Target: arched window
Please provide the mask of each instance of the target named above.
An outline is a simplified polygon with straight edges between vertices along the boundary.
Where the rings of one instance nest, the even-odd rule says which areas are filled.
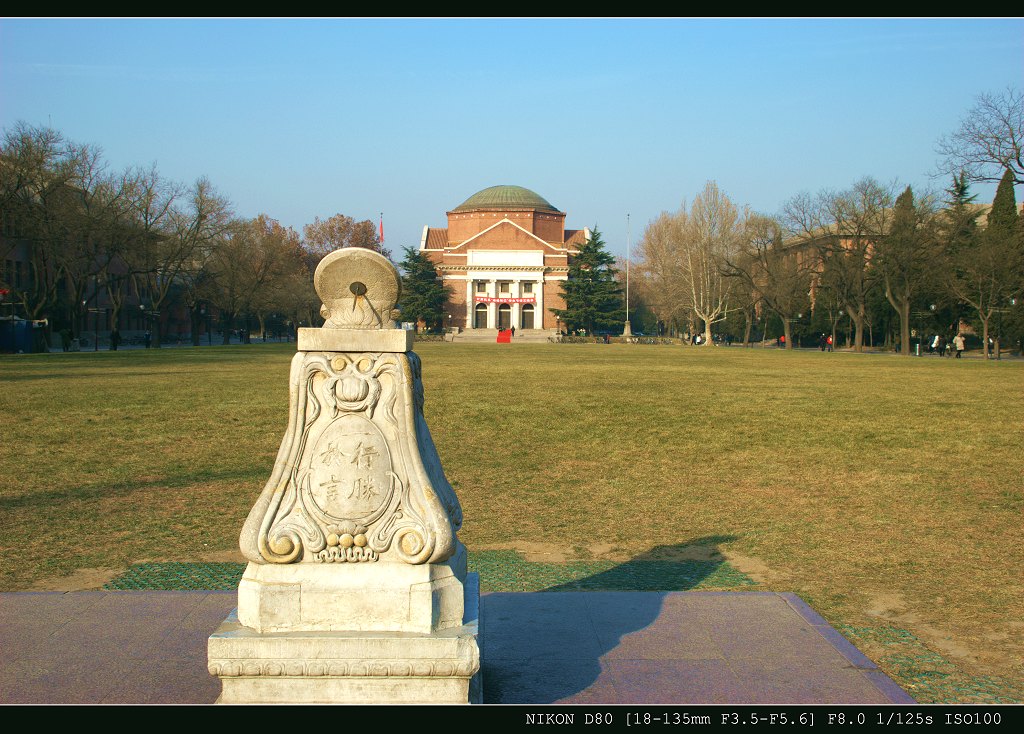
[[[511,327],[511,306],[508,304],[501,304],[498,310],[498,329],[507,329]]]
[[[521,329],[534,329],[534,306],[531,304],[527,304],[522,307],[521,318]]]
[[[476,305],[475,309],[474,328],[479,329],[483,329],[487,328],[487,308],[486,304],[481,303]]]

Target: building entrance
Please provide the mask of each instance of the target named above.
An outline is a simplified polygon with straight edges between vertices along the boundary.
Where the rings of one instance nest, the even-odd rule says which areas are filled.
[[[528,304],[523,306],[521,317],[521,329],[534,329],[534,309],[533,305]]]
[[[512,324],[511,319],[511,306],[508,304],[501,304],[498,311],[498,329],[506,329],[510,328]]]
[[[479,329],[487,329],[487,306],[481,303],[476,305],[474,317],[474,328]]]

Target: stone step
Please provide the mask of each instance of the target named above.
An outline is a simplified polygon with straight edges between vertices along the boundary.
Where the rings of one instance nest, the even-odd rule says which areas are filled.
[[[455,335],[453,341],[460,342],[482,342],[495,343],[498,335],[498,329],[470,329]],[[548,342],[549,337],[555,334],[554,330],[526,329],[517,329],[513,338],[512,342],[529,342],[544,343]]]

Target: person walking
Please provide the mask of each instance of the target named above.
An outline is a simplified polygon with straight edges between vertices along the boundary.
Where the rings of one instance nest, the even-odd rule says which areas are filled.
[[[965,347],[965,342],[962,334],[958,333],[953,340],[954,347],[956,352],[955,357],[958,359],[960,359]]]

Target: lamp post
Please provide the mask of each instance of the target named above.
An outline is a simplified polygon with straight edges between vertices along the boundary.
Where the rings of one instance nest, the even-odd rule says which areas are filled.
[[[96,274],[92,277],[94,278],[92,298],[94,301],[94,307],[89,310],[94,313],[94,351],[98,351],[98,343],[99,317],[101,313],[106,313],[106,309],[99,309],[100,299],[100,284],[106,285],[106,278],[101,279],[100,274]]]
[[[151,329],[150,325],[151,317],[158,314],[159,312],[146,308],[146,304],[144,302],[139,305],[144,321],[144,329],[147,335],[145,342],[145,348],[150,348],[152,339]]]
[[[1015,298],[1011,298],[1010,301],[1010,308],[1013,309],[1017,306],[1017,299]]]
[[[923,342],[925,321],[929,316],[933,316],[936,309],[936,304],[931,304],[928,310],[921,310],[913,311],[911,315],[918,320],[919,329],[917,331],[918,342],[917,347],[917,356],[924,356],[924,347]]]
[[[929,305],[929,310],[931,314],[932,323],[934,324],[934,318],[936,310],[936,303],[935,305],[934,303]]]
[[[995,360],[1001,360],[1001,344],[1003,323],[1002,323],[1003,313],[1014,308],[1017,304],[1017,300],[1015,297],[1011,297],[1008,302],[1009,306],[1007,307],[1003,307],[992,309],[998,314],[997,331],[995,342],[996,348]]]
[[[998,321],[997,332],[995,341],[996,349],[996,360],[1001,360],[1001,347],[1002,325],[1002,314],[1004,309],[1001,308],[997,310],[999,316]]]
[[[200,320],[204,323],[208,338],[208,345],[212,345],[212,336],[210,333],[210,326],[206,303],[200,305],[199,310]],[[197,337],[195,344],[198,346],[200,342]]]
[[[796,334],[796,328],[802,318],[802,313],[798,313],[796,317],[787,319],[785,321],[790,324],[790,339],[796,338],[797,343],[797,347],[802,347],[801,337]]]
[[[99,311],[98,307],[99,301],[99,275],[93,275],[93,289],[91,295],[85,297],[82,301],[82,307],[83,311],[82,318],[82,327],[81,332],[83,335],[88,326],[88,313],[94,313],[94,351],[98,351],[98,329]],[[94,307],[90,308],[88,306],[89,300],[95,300]]]

